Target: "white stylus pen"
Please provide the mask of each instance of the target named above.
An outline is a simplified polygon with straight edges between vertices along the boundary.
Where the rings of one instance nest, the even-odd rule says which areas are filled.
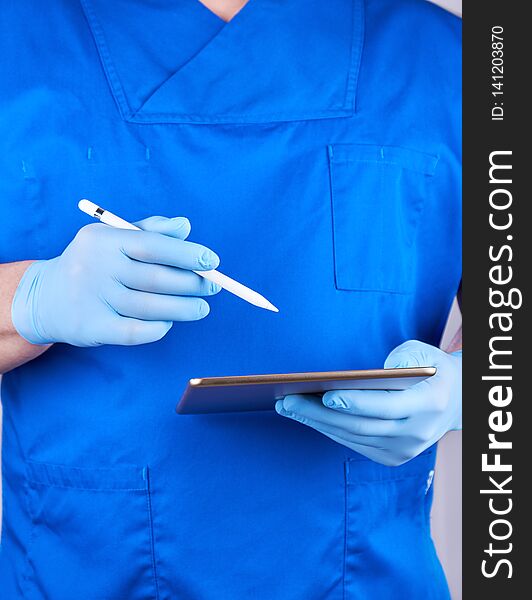
[[[216,270],[209,270],[207,271],[193,271],[199,275],[219,285],[224,289],[245,300],[255,306],[279,313],[279,309],[258,293],[240,283]],[[81,199],[78,204],[79,209],[90,216],[95,218],[112,227],[124,229],[136,230],[140,230],[140,228],[124,220],[110,212],[105,210],[94,203],[86,199]]]

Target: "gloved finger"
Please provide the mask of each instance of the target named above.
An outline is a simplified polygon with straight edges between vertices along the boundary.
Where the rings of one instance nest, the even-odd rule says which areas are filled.
[[[383,437],[400,435],[406,420],[385,420],[343,413],[325,408],[319,399],[311,396],[299,395],[288,395],[282,401],[284,410],[296,416],[317,422],[322,426],[327,426],[347,431],[353,435]]]
[[[116,345],[138,345],[155,342],[163,338],[171,328],[174,323],[167,321],[146,321],[123,317],[119,317],[115,315],[109,323],[103,323],[97,339],[95,345],[109,344]]]
[[[413,396],[417,396],[421,404],[418,410],[430,409],[434,396],[439,394],[432,391],[445,380],[445,366],[448,361],[448,354],[435,347],[417,340],[408,340],[398,346],[390,353],[385,362],[384,368],[403,368],[423,366],[432,366],[436,368],[436,372],[433,376],[418,383],[411,387],[408,391]]]
[[[439,355],[446,355],[442,351],[428,344],[415,340],[408,340],[398,346],[390,352],[384,364],[384,368],[400,368],[430,366],[437,366],[442,357]]]
[[[219,264],[219,258],[212,250],[200,244],[173,238],[167,235],[145,231],[137,231],[121,230],[121,242],[123,252],[130,258],[143,262],[171,266],[189,270],[208,270],[215,269]]]
[[[325,406],[339,411],[366,417],[389,420],[402,419],[408,418],[421,409],[423,403],[420,395],[407,390],[337,390],[326,392],[321,400]]]
[[[131,289],[161,294],[188,296],[210,296],[219,292],[222,288],[218,285],[198,275],[192,271],[161,265],[132,261],[127,266],[120,275],[120,282],[125,286]]]
[[[178,217],[170,218],[159,216],[153,216],[136,222],[133,224],[145,231],[149,231],[166,235],[183,240],[187,238],[190,233],[191,229],[190,221],[184,217]]]
[[[210,308],[207,302],[201,298],[155,294],[122,288],[122,290],[113,292],[107,301],[119,315],[149,321],[195,321],[203,318],[208,315]]]
[[[354,443],[373,448],[382,448],[383,444],[382,438],[371,436],[363,436],[354,434],[345,429],[337,427],[296,414],[285,410],[283,406],[282,399],[276,402],[275,408],[278,414],[291,419],[308,426],[323,434],[330,436],[334,436],[344,445],[349,445]]]

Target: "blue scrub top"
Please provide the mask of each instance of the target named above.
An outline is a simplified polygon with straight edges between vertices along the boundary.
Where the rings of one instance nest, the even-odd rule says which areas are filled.
[[[222,258],[222,271],[260,291],[281,309],[279,314],[262,311],[223,291],[210,301],[212,312],[203,322],[177,323],[161,342],[135,347],[78,348],[58,343],[40,357],[4,376],[2,383],[4,516],[0,557],[0,596],[5,598],[109,600],[166,599],[202,600],[441,599],[448,593],[430,538],[429,519],[434,448],[397,469],[376,464],[306,427],[270,412],[178,417],[173,409],[190,377],[378,367],[393,347],[412,337],[437,346],[460,279],[460,20],[422,0],[253,0],[227,25],[196,0],[29,0],[2,3],[0,50],[4,60],[0,82],[0,201],[2,205],[1,262],[58,256],[88,218],[76,206],[84,196],[131,221],[151,215],[187,216],[193,225],[191,239],[212,247]]]

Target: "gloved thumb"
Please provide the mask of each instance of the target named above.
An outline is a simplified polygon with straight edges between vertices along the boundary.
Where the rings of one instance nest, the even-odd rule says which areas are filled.
[[[439,361],[440,350],[428,344],[415,340],[410,340],[398,346],[389,354],[384,364],[384,368],[400,368],[413,367],[436,366]]]
[[[134,224],[143,230],[158,233],[183,240],[187,238],[191,230],[191,226],[189,220],[185,217],[180,217],[170,218],[159,216],[153,216],[134,223]]]

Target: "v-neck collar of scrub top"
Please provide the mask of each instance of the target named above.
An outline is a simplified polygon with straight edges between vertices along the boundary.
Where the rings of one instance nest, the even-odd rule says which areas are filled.
[[[262,123],[346,117],[354,113],[356,88],[363,43],[363,0],[250,0],[227,24],[197,0],[80,0],[93,35],[110,88],[123,120],[139,123]]]

